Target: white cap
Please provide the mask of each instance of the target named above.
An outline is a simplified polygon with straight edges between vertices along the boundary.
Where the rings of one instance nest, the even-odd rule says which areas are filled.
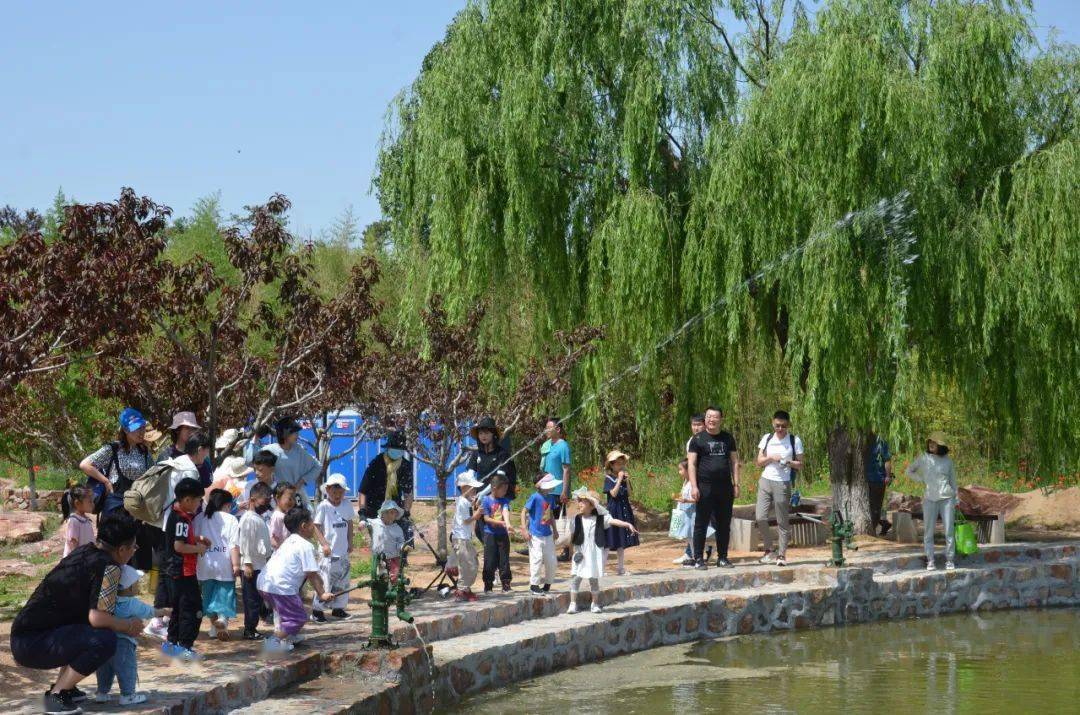
[[[459,474],[456,479],[456,484],[459,490],[470,487],[475,488],[479,488],[485,485],[476,478],[475,471],[471,470],[466,470]]]
[[[349,489],[346,478],[342,473],[334,473],[328,477],[325,483],[325,487],[337,486],[342,488],[347,492]]]
[[[144,572],[136,569],[128,565],[124,565],[121,570],[120,583],[120,589],[127,589],[139,581],[143,577]]]

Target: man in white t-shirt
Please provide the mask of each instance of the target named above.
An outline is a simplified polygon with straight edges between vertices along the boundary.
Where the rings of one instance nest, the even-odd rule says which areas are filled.
[[[785,411],[779,410],[774,413],[772,421],[773,433],[764,435],[759,442],[756,464],[763,469],[759,483],[755,517],[764,543],[765,555],[758,561],[762,563],[775,563],[780,566],[786,565],[786,550],[789,537],[789,514],[793,475],[803,467],[804,448],[801,439],[790,432],[790,415]],[[779,535],[779,548],[777,552],[773,551],[772,536],[769,526],[770,511],[775,511]]]
[[[350,571],[349,555],[353,534],[353,523],[357,514],[345,496],[348,490],[346,478],[342,474],[336,473],[329,476],[325,484],[326,498],[321,501],[316,509],[313,521],[321,541],[325,540],[330,552],[323,560],[322,571],[328,590],[336,593],[349,589]],[[330,608],[332,616],[341,619],[350,617],[345,609],[348,603],[348,594],[342,594],[326,604],[314,597],[312,608],[312,619],[318,622],[326,622],[325,609]]]

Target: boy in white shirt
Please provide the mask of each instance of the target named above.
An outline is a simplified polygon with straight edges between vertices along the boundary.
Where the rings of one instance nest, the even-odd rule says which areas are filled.
[[[405,544],[405,538],[403,530],[397,522],[403,515],[403,511],[393,500],[387,499],[383,503],[379,511],[379,519],[367,519],[365,522],[372,531],[372,553],[386,558],[388,572],[391,582],[396,583],[399,575],[402,550]]]
[[[765,564],[774,563],[780,566],[786,566],[786,551],[789,535],[789,514],[793,477],[803,466],[804,451],[802,440],[790,433],[790,416],[786,411],[778,410],[773,415],[772,424],[774,432],[763,436],[759,443],[756,464],[763,469],[759,484],[755,516],[763,541],[765,554],[758,562]],[[772,548],[772,536],[769,526],[769,512],[775,510],[779,535],[779,550],[775,553]]]
[[[246,510],[241,517],[239,523],[239,545],[242,571],[241,576],[242,596],[244,608],[244,624],[243,639],[255,641],[260,640],[264,637],[256,630],[260,617],[269,617],[269,611],[259,594],[257,584],[258,577],[273,552],[269,528],[264,517],[271,509],[271,489],[266,483],[258,482],[251,488]]]
[[[271,557],[258,577],[258,588],[263,600],[271,606],[277,616],[274,635],[266,640],[267,652],[278,653],[292,650],[294,642],[300,640],[298,634],[308,619],[300,593],[301,588],[305,580],[309,581],[321,600],[330,601],[335,596],[326,590],[317,565],[314,547],[311,542],[315,531],[310,512],[302,507],[292,507],[285,517],[284,522],[289,535]]]
[[[457,579],[457,589],[453,592],[456,599],[464,601],[475,601],[479,599],[471,588],[477,576],[479,567],[478,555],[473,542],[473,528],[482,513],[476,504],[477,491],[485,485],[476,478],[474,470],[467,470],[459,475],[456,481],[460,494],[456,501],[453,526],[451,534],[452,548],[448,560],[447,573]]]
[[[325,564],[323,575],[329,591],[337,592],[349,589],[350,573],[349,554],[351,550],[353,537],[353,522],[356,516],[351,504],[344,498],[348,488],[345,476],[337,473],[328,477],[325,487],[326,498],[321,501],[315,511],[314,524],[320,541],[329,546],[329,555],[324,550]],[[344,620],[350,616],[345,609],[348,603],[348,594],[341,594],[328,603],[324,603],[316,596],[313,600],[312,619],[318,622],[326,622],[325,610],[328,605],[332,616]]]

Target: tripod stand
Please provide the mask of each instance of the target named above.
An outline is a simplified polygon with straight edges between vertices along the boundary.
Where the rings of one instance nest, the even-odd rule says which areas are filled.
[[[414,532],[431,552],[439,569],[439,573],[431,580],[427,586],[422,589],[416,587],[412,591],[412,598],[418,598],[428,592],[434,587],[441,595],[444,589],[457,588],[457,583],[456,578],[447,573],[447,559],[440,556],[424,536],[422,530],[416,528]],[[445,582],[449,580],[449,585]]]

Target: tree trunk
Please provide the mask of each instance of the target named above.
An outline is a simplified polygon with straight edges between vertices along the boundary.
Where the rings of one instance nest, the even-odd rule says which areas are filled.
[[[29,511],[36,511],[38,507],[37,501],[36,478],[36,471],[34,461],[33,449],[27,449],[27,456],[28,480],[29,504]]]
[[[437,547],[440,559],[445,559],[448,553],[447,530],[447,474],[440,470],[436,472],[437,482],[437,523],[438,527],[437,542]]]
[[[842,426],[836,426],[828,435],[828,451],[833,509],[840,509],[843,515],[854,524],[855,534],[873,534],[870,514],[868,487],[865,476],[865,457],[868,448],[869,434],[861,431],[853,432]]]

